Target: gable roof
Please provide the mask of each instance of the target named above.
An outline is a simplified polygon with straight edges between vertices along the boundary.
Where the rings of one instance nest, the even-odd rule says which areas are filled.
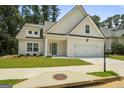
[[[77,8],[81,10],[82,14],[87,15],[87,13],[82,6],[83,5],[77,5],[74,7],[65,15],[57,22],[46,31],[46,33],[49,33],[50,35],[49,31],[60,23],[61,21],[62,20],[67,16],[75,9]]]
[[[107,38],[116,37],[121,37],[124,33],[124,28],[123,30],[119,29],[118,29],[114,31],[111,29],[109,29],[102,27],[100,28],[103,33],[104,33]]]
[[[91,16],[89,15],[87,15],[79,24],[68,33],[68,35],[75,35],[70,32],[72,32],[80,26],[80,24],[82,24],[85,20],[89,20],[93,26],[94,26],[97,31],[101,36],[99,36],[101,38],[105,38],[105,36],[104,35],[94,22]],[[83,34],[82,36],[84,36]],[[99,37],[97,36],[95,36],[97,37]],[[81,35],[80,34],[80,36],[81,36]]]

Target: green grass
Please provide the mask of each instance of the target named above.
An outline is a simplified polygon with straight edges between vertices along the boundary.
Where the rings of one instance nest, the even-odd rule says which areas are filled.
[[[120,60],[124,61],[124,55],[109,55],[109,58]]]
[[[83,61],[79,59],[66,59],[62,58],[64,59],[60,58],[62,59],[57,58],[53,58],[39,57],[21,57],[19,58],[0,58],[0,68],[27,68],[42,67],[50,67],[65,66],[75,66],[86,65],[90,65],[92,64],[85,61]]]
[[[9,80],[0,80],[0,84],[6,84],[13,85],[23,81],[27,79],[11,79]]]
[[[104,72],[96,72],[86,73],[88,74],[101,77],[107,77],[114,76],[118,76],[118,74],[113,71],[108,71]]]

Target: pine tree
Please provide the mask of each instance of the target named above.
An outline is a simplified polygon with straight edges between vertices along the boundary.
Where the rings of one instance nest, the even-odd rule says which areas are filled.
[[[49,6],[47,5],[42,5],[42,7],[41,11],[42,11],[43,23],[43,25],[45,21],[49,21],[49,12],[50,14],[49,10]]]
[[[52,19],[51,17],[52,21],[51,19],[52,22],[56,22],[58,17],[60,13],[59,11],[61,10],[58,8],[57,9],[57,5],[52,5],[52,9],[51,7],[52,11],[52,15],[51,13]]]
[[[93,18],[93,20],[98,27],[100,27],[100,20],[101,20],[99,16],[95,15],[91,17]]]

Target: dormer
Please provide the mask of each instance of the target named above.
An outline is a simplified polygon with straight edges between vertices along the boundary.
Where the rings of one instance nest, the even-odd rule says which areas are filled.
[[[26,30],[26,37],[35,37],[40,38],[40,31],[36,30]]]
[[[44,32],[48,30],[51,26],[55,24],[56,23],[50,22],[45,21],[45,24],[44,25],[40,25],[36,24],[26,23],[19,32],[16,37],[18,39],[32,38],[40,39],[44,37],[43,36]]]
[[[43,25],[39,25],[35,24],[26,23],[22,28],[18,34],[17,34],[16,38],[19,39],[32,38],[38,38],[39,39],[43,37],[41,35],[43,34],[42,30],[43,32]]]

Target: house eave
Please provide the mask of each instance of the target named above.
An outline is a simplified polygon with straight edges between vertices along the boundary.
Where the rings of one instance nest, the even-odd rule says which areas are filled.
[[[48,33],[46,34],[57,35],[67,35],[67,34],[55,33]]]
[[[105,39],[103,37],[99,37],[89,36],[79,35],[69,34],[69,36],[80,37],[92,38],[103,39]]]

